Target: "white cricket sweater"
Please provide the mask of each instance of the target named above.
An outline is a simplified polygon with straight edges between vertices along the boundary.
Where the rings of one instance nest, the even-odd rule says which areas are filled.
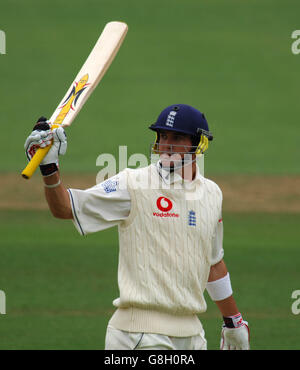
[[[119,257],[118,280],[120,292],[120,298],[113,303],[119,308],[109,323],[113,326],[128,331],[153,332],[177,336],[186,336],[198,334],[201,330],[201,325],[196,314],[206,311],[206,304],[203,294],[206,287],[212,259],[212,242],[217,224],[221,213],[222,195],[220,190],[216,184],[198,175],[194,181],[188,182],[179,181],[181,188],[174,189],[175,184],[169,189],[162,189],[159,183],[159,175],[154,165],[145,168],[136,170],[127,169],[127,188],[130,194],[132,204],[130,214],[119,226]],[[151,187],[140,186],[140,180],[151,179]]]

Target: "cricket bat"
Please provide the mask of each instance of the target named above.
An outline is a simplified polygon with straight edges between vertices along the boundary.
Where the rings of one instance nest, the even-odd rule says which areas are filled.
[[[127,24],[115,21],[107,23],[104,29],[91,52],[63,98],[57,107],[49,120],[52,129],[62,126],[70,126],[84,104],[98,84],[111,64],[119,49],[126,35],[128,28]],[[38,149],[22,173],[22,176],[26,179],[30,179],[33,174],[52,146],[50,145],[46,147]]]

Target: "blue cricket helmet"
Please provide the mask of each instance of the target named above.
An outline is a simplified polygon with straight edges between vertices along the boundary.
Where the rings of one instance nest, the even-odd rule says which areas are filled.
[[[154,131],[159,132],[159,130],[168,130],[182,133],[190,135],[196,137],[200,138],[203,133],[210,141],[214,138],[210,132],[207,121],[203,113],[196,109],[188,105],[184,104],[175,104],[169,106],[162,111],[158,117],[155,123],[150,126],[149,128]]]
[[[192,144],[195,149],[195,154],[202,154],[208,147],[208,141],[213,141],[213,135],[210,133],[207,121],[204,114],[198,110],[186,104],[175,104],[169,106],[162,111],[158,117],[155,123],[148,127],[152,130],[157,132],[157,136],[153,148],[153,149],[157,148],[157,144],[159,143],[159,136],[160,130],[167,130],[185,134],[191,135],[192,139]]]

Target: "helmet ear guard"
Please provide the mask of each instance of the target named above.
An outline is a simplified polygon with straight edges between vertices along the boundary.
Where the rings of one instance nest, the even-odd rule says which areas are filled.
[[[158,149],[159,138],[159,134],[156,130],[155,134],[156,132],[156,136],[155,141],[152,147],[153,153],[155,154],[159,154],[158,150],[159,148]]]
[[[195,152],[196,155],[203,154],[208,148],[208,142],[213,140],[213,136],[210,132],[203,129],[198,128],[196,132],[200,135],[200,139],[197,145]]]
[[[195,151],[196,156],[197,155],[202,154],[208,149],[208,138],[206,137],[207,136],[201,135],[199,144],[198,145]]]

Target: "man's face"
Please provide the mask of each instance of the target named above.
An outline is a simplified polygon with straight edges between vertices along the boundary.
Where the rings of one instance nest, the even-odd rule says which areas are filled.
[[[176,167],[179,163],[181,164],[185,156],[191,156],[188,154],[191,150],[192,142],[191,136],[189,135],[166,130],[161,130],[159,133],[159,142],[157,148],[160,158],[163,167],[172,167],[170,168]]]

